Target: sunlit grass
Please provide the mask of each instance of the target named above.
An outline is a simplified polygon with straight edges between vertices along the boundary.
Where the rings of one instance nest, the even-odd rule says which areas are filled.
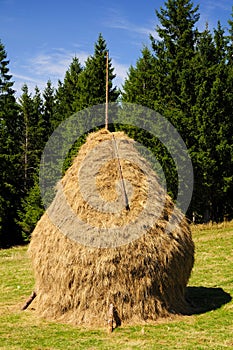
[[[112,334],[108,334],[106,329],[92,329],[76,327],[53,322],[49,322],[37,317],[32,307],[25,311],[20,310],[22,306],[33,290],[34,282],[30,261],[27,256],[27,247],[17,247],[6,250],[0,250],[0,274],[1,278],[0,291],[0,349],[16,349],[20,350],[27,349],[93,349],[144,349],[148,350],[159,349],[222,349],[233,348],[233,302],[229,300],[233,293],[233,222],[219,225],[203,225],[192,228],[196,249],[195,258],[195,265],[190,280],[188,290],[194,301],[199,302],[204,311],[205,305],[209,311],[190,316],[175,316],[170,319],[159,320],[157,323],[132,326],[122,326],[116,329]]]

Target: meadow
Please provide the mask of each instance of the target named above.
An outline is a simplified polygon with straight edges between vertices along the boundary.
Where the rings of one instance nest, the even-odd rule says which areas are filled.
[[[30,262],[27,255],[27,246],[13,248],[0,251],[0,349],[13,350],[34,349],[32,350],[83,349],[93,350],[98,349],[104,350],[111,349],[141,349],[145,350],[162,349],[196,349],[233,349],[233,221],[224,223],[192,226],[193,239],[195,243],[195,263],[187,289],[187,297],[196,306],[195,311],[192,315],[186,316],[175,315],[167,319],[161,319],[152,324],[148,323],[131,326],[122,325],[109,335],[106,327],[95,329],[85,328],[48,321],[38,317],[31,304],[27,310],[21,311],[23,305],[34,289],[34,280]]]

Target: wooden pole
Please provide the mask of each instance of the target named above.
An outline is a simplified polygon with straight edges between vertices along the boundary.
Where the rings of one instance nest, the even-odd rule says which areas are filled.
[[[34,290],[32,293],[25,303],[21,309],[22,310],[26,310],[31,303],[35,298],[36,297],[36,293]]]
[[[116,140],[114,136],[114,134],[112,134],[113,146],[115,151],[115,155],[117,160],[119,173],[121,185],[122,190],[122,194],[125,205],[125,208],[128,212],[130,209],[130,208],[127,194],[124,180],[120,160],[117,144]]]
[[[113,332],[113,325],[114,319],[114,315],[113,310],[114,312],[114,307],[112,303],[111,303],[109,308],[108,319],[108,332],[111,333]]]
[[[106,51],[106,97],[105,114],[105,128],[108,129],[108,80],[109,80],[108,76],[109,64],[109,60],[108,51]]]

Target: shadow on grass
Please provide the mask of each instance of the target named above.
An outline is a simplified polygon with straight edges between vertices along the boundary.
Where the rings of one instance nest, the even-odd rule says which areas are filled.
[[[231,295],[227,293],[221,288],[194,287],[187,287],[186,290],[186,299],[191,307],[190,314],[201,314],[209,311],[218,309],[219,308],[223,305],[229,303],[232,299]]]

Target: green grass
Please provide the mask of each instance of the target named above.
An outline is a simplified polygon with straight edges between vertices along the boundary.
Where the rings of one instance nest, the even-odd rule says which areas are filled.
[[[233,290],[233,222],[219,225],[198,226],[192,228],[196,248],[195,263],[187,291],[188,296],[195,305],[199,307],[199,312],[190,316],[175,316],[170,319],[161,320],[154,324],[149,324],[133,326],[122,326],[116,329],[112,334],[108,334],[106,329],[95,329],[81,328],[48,321],[38,318],[32,308],[22,311],[20,309],[33,290],[34,282],[30,262],[27,257],[27,247],[17,247],[6,250],[0,250],[0,274],[1,278],[0,289],[0,349],[15,349],[20,350],[27,349],[45,349],[49,350],[62,349],[87,349],[91,350],[98,349],[104,350],[111,349],[146,349],[150,350],[157,349],[201,349],[233,349],[233,302],[231,298]]]

